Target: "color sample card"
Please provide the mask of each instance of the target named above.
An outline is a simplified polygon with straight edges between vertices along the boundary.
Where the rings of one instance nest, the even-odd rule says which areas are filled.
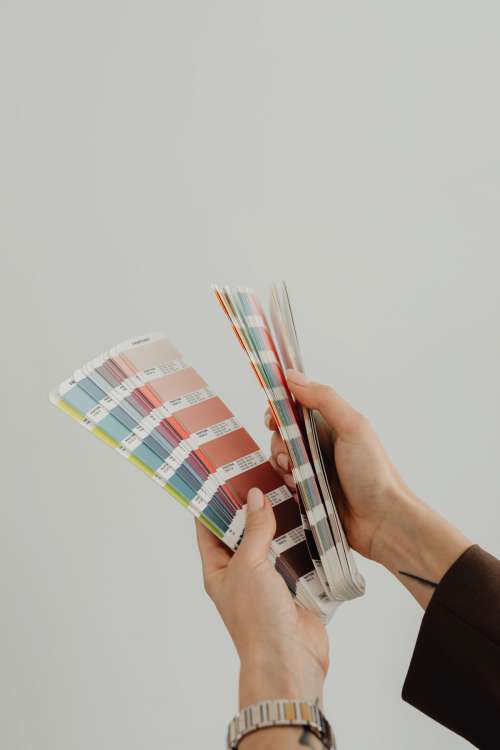
[[[315,612],[326,621],[334,611],[336,605],[325,595],[323,582],[311,557],[310,547],[298,503],[247,431],[242,426],[228,407],[212,390],[200,374],[186,363],[177,349],[162,334],[151,334],[122,343],[78,369],[51,394],[51,401],[149,476],[195,516],[230,548],[236,549],[244,533],[246,496],[250,488],[258,487],[267,495],[275,512],[277,527],[270,554],[276,568],[299,603]]]
[[[345,586],[350,588],[355,597],[365,592],[365,581],[359,572],[346,537],[336,503],[336,498],[340,493],[340,482],[335,465],[330,431],[318,413],[297,404],[302,415],[306,439],[315,473],[339,557],[339,563],[342,568],[345,580]],[[292,368],[304,373],[304,365],[288,289],[285,282],[273,285],[271,290],[270,309],[272,323],[282,360],[286,368]],[[323,428],[322,431],[325,435],[323,448],[317,423],[318,419]]]
[[[265,392],[281,436],[289,452],[293,475],[299,496],[304,533],[315,569],[322,584],[325,597],[332,601],[342,601],[360,596],[364,591],[364,581],[355,564],[325,475],[317,433],[311,422],[311,415],[302,411],[300,405],[296,404],[288,388],[279,353],[261,305],[252,290],[245,288],[215,287],[216,296],[231,323],[234,332],[246,353],[259,382]],[[283,341],[288,340],[294,354],[291,364],[302,371],[300,354],[286,288],[284,298],[274,291],[274,318],[278,332],[277,338],[283,353]],[[285,351],[284,362],[288,358]]]

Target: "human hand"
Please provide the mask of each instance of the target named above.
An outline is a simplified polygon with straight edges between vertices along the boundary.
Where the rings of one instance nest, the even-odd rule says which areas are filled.
[[[328,386],[308,380],[303,374],[289,369],[287,375],[289,387],[297,402],[320,413],[322,429],[330,443],[340,484],[335,487],[338,506],[350,545],[360,554],[382,564],[394,573],[425,608],[430,599],[433,589],[446,570],[471,543],[461,533],[422,502],[407,486],[391,462],[369,421]],[[266,423],[273,432],[271,443],[271,461],[289,486],[293,485],[287,449],[278,432],[269,410],[266,414]]]
[[[329,645],[326,630],[316,615],[295,603],[284,581],[267,557],[275,529],[275,519],[271,504],[259,489],[253,489],[248,493],[246,526],[242,543],[234,555],[209,531],[197,521],[196,525],[198,544],[202,562],[205,589],[216,606],[236,647],[240,660],[240,708],[261,700],[281,698],[321,701],[324,681],[329,665]]]
[[[351,547],[364,556],[373,559],[377,558],[377,535],[398,499],[411,494],[388,457],[378,437],[366,417],[358,412],[330,387],[319,383],[307,381],[301,373],[289,370],[287,374],[289,388],[299,403],[319,413],[322,443],[330,441],[340,484],[336,488],[337,494],[336,499]],[[273,432],[271,443],[271,463],[280,472],[289,486],[293,486],[289,456],[284,442],[280,436],[269,410],[266,414],[266,423]]]

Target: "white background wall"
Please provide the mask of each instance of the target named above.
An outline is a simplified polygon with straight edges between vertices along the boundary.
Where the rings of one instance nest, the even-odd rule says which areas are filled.
[[[226,726],[236,707],[237,663],[221,623],[202,590],[191,518],[154,485],[48,404],[47,392],[85,360],[126,337],[163,329],[220,393],[261,444],[268,440],[262,422],[264,400],[210,290],[211,281],[250,283],[265,294],[269,281],[283,277],[289,282],[309,373],[330,383],[372,418],[397,465],[413,489],[494,554],[500,554],[498,455],[499,378],[498,297],[500,218],[499,5],[495,2],[297,2],[293,0],[207,1],[0,1],[0,151],[3,467],[0,555],[1,614],[0,743],[7,750],[221,748]],[[415,602],[382,570],[361,560],[368,585],[367,597],[341,609],[329,628],[334,654],[325,703],[342,748],[461,748],[463,742],[401,702],[400,691],[421,618]]]

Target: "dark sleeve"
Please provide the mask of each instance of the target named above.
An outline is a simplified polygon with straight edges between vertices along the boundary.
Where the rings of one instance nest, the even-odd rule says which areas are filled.
[[[464,552],[447,572],[436,589],[424,615],[402,694],[404,700],[483,750],[500,749],[500,561],[477,546],[473,546]]]

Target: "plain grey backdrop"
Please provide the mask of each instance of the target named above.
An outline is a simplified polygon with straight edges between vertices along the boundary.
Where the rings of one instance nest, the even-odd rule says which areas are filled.
[[[97,2],[0,0],[0,156],[2,356],[2,448],[0,745],[7,750],[222,748],[227,723],[236,708],[237,660],[223,626],[202,588],[192,519],[151,482],[48,404],[47,391],[86,360],[126,337],[163,329],[227,402],[264,448],[269,440],[263,425],[264,398],[210,291],[211,281],[252,284],[265,296],[270,281],[284,277],[289,283],[309,374],[330,383],[371,417],[395,463],[414,490],[491,552],[500,554],[499,459],[499,275],[500,205],[499,6],[497,2],[379,0],[362,2],[101,0]],[[401,702],[400,692],[422,615],[415,603],[389,576],[367,561],[359,560],[367,581],[367,597],[341,608],[331,624],[332,662],[325,707],[343,748],[463,748],[466,744]]]

